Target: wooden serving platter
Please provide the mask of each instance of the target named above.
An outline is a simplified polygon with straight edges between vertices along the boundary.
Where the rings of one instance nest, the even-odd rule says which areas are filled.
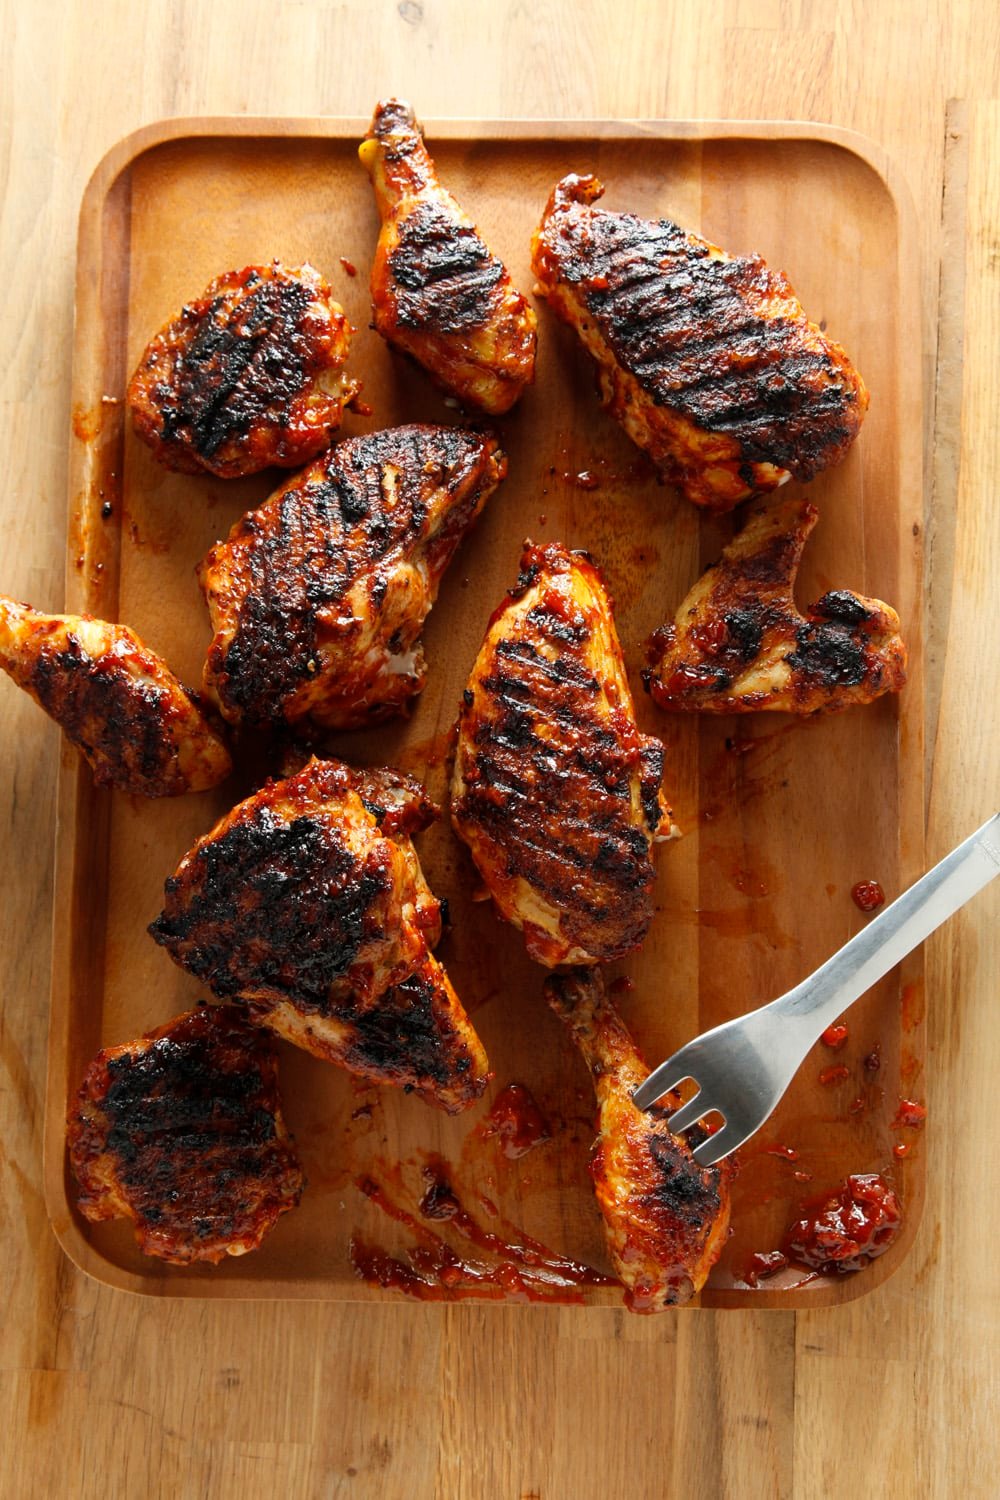
[[[667,745],[666,786],[684,838],[658,851],[657,917],[643,951],[610,971],[623,1013],[652,1064],[699,1031],[774,997],[814,968],[866,921],[850,897],[856,882],[878,879],[890,900],[923,869],[921,613],[922,427],[915,235],[905,193],[877,149],[846,133],[809,124],[443,122],[426,129],[441,175],[528,292],[530,236],[554,182],[567,171],[595,171],[607,185],[606,206],[674,218],[734,252],[756,250],[789,274],[808,312],[843,343],[871,386],[871,413],[846,462],[808,487],[822,512],[800,575],[802,601],[843,586],[887,599],[899,609],[911,650],[910,683],[900,698],[806,722],[775,715],[703,720],[658,714],[639,685],[644,643],[732,532],[641,474],[637,451],[600,410],[576,340],[539,305],[538,383],[501,427],[511,472],[452,566],[426,629],[429,684],[408,722],[329,741],[347,761],[403,765],[446,801],[448,732],[488,617],[516,576],[523,539],[559,539],[592,552],[610,584],[642,727]],[[498,1297],[518,1293],[516,1245],[532,1236],[554,1277],[561,1257],[609,1271],[586,1168],[594,1105],[586,1071],[541,997],[543,975],[476,892],[475,870],[444,819],[419,842],[425,870],[454,920],[440,953],[485,1042],[496,1078],[486,1099],[458,1119],[282,1048],[283,1096],[310,1183],[299,1211],[286,1216],[258,1253],[212,1268],[173,1269],[138,1255],[127,1224],[89,1225],[78,1216],[65,1160],[64,1113],[88,1062],[100,1047],[135,1037],[195,1004],[202,992],[145,934],[178,857],[268,769],[246,761],[217,793],[155,803],[94,790],[87,766],[67,747],[61,771],[46,1158],[47,1205],[60,1243],[85,1271],[121,1288],[164,1296],[366,1298],[394,1295],[361,1279],[358,1264],[421,1290],[408,1250],[440,1264],[439,1235],[467,1268],[452,1289],[431,1285],[424,1295]],[[127,377],[151,333],[221,270],[274,259],[315,264],[330,280],[358,331],[349,362],[375,415],[347,418],[344,436],[408,420],[457,420],[420,371],[394,358],[368,326],[367,274],[378,225],[368,182],[355,157],[365,121],[224,119],[160,123],[125,140],[100,165],[83,200],[79,239],[67,608],[128,622],[194,686],[210,634],[193,567],[214,541],[276,485],[274,474],[234,483],[167,474],[127,429],[121,402]],[[746,1151],[734,1194],[733,1237],[701,1298],[702,1305],[811,1307],[853,1298],[883,1281],[905,1253],[920,1216],[924,1167],[919,1134],[894,1124],[901,1097],[922,1098],[923,966],[917,954],[853,1009],[843,1050],[817,1045],[777,1115]],[[802,1201],[858,1171],[888,1174],[905,1202],[906,1228],[889,1252],[862,1273],[833,1282],[788,1271],[754,1289],[745,1280],[750,1254],[775,1248]],[[512,1081],[528,1090],[545,1121],[520,1156],[498,1118]],[[462,1211],[431,1218],[425,1190],[447,1173]],[[615,1306],[618,1287],[553,1285],[552,1295]]]

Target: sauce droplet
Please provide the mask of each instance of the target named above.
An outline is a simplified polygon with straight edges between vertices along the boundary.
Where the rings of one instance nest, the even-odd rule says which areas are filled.
[[[875,881],[864,881],[856,884],[851,891],[852,898],[859,909],[868,914],[878,909],[885,901],[884,891],[879,883]]]

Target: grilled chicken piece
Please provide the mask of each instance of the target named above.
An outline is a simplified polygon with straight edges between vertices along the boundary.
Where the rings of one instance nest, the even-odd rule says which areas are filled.
[[[702,575],[678,610],[674,624],[662,627],[649,641],[645,683],[655,702],[664,709],[722,713],[775,710],[804,714],[867,702],[905,685],[907,656],[896,614],[887,604],[842,590],[828,592],[802,615],[794,604],[793,587],[804,544],[817,519],[817,509],[802,498],[774,498],[760,503],[715,565]]]
[[[575,970],[549,978],[545,994],[554,1011],[567,1026],[591,1072],[598,1100],[597,1136],[591,1152],[590,1168],[612,1263],[626,1290],[625,1301],[631,1311],[649,1313],[682,1303],[700,1291],[727,1240],[730,1212],[729,1181],[733,1171],[732,1158],[715,1168],[699,1167],[686,1140],[669,1132],[665,1118],[681,1104],[679,1096],[667,1095],[667,1102],[643,1113],[632,1102],[632,1094],[649,1072],[606,992],[599,971]]]
[[[124,1216],[135,1221],[135,1239],[143,1252],[175,1264],[219,1260],[256,1249],[281,1215],[299,1204],[304,1179],[281,1113],[275,1051],[270,1037],[251,1026],[233,1007],[211,1007],[186,1013],[141,1039],[102,1051],[89,1067],[67,1124],[70,1161],[81,1188],[78,1207],[93,1222]]]
[[[214,546],[198,570],[215,631],[204,671],[204,688],[230,722],[295,724],[306,719],[326,728],[348,729],[403,713],[423,685],[426,669],[419,635],[451,557],[506,471],[506,458],[492,436],[471,430],[413,424],[342,442],[235,525],[227,541]]]
[[[641,945],[653,915],[651,846],[655,838],[669,836],[669,810],[661,792],[663,749],[658,741],[639,734],[609,600],[598,570],[586,556],[555,545],[525,545],[518,584],[493,616],[463,698],[452,790],[452,818],[502,916],[523,930],[530,957],[547,966],[612,961]]]
[[[508,411],[535,377],[536,317],[523,296],[513,287],[506,267],[492,254],[453,197],[441,187],[411,107],[399,100],[380,102],[359,155],[373,183],[382,224],[372,269],[371,291],[376,329],[388,342],[415,358],[442,388],[478,411],[497,416]]]
[[[533,268],[555,314],[573,326],[595,362],[602,402],[659,469],[693,503],[723,512],[753,494],[773,489],[791,477],[804,481],[842,458],[857,434],[868,406],[867,388],[842,349],[807,319],[785,274],[770,271],[760,256],[735,257],[667,220],[652,221],[592,208],[605,190],[596,177],[568,176],[556,185],[533,241]]]
[[[361,387],[342,371],[353,331],[327,282],[310,266],[286,268],[276,261],[270,266],[251,266],[219,276],[156,335],[147,347],[128,386],[127,398],[136,432],[168,468],[188,473],[207,471],[224,479],[250,474],[272,465],[297,468],[328,446],[347,406]]]
[[[0,595],[0,666],[55,720],[92,766],[96,784],[154,798],[206,790],[220,783],[231,771],[230,754],[188,691],[177,680],[162,659],[148,649],[131,629],[85,616],[44,614]]]
[[[487,1085],[487,1065],[483,1050],[443,971],[429,951],[441,932],[440,904],[428,889],[409,836],[438,814],[421,789],[397,772],[355,772],[338,762],[311,759],[301,772],[261,790],[235,808],[184,857],[175,875],[166,882],[165,908],[149,931],[180,965],[205,981],[220,998],[246,1001],[255,1020],[316,1055],[379,1081],[399,1084],[452,1111],[474,1101]]]

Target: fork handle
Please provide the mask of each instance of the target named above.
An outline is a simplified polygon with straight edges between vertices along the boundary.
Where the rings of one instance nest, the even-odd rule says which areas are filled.
[[[906,891],[801,984],[774,1002],[772,1008],[803,1023],[814,1038],[1000,872],[1000,813],[996,814]]]

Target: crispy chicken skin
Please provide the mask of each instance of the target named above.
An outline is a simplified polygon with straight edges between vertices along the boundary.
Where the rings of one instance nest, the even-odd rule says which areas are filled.
[[[309,265],[288,269],[276,261],[271,266],[251,266],[219,276],[156,335],[144,352],[126,392],[135,430],[166,467],[188,473],[207,471],[223,479],[247,475],[270,466],[299,467],[328,446],[347,405],[361,388],[343,372],[352,330],[328,283]]]
[[[441,911],[424,878],[410,837],[438,814],[420,787],[398,772],[354,771],[337,762],[311,759],[302,770],[280,782],[272,782],[235,808],[186,855],[165,888],[165,908],[149,931],[180,965],[205,981],[219,998],[245,1001],[253,1019],[313,1054],[381,1082],[395,1083],[453,1112],[480,1096],[488,1079],[486,1055],[441,967],[429,952],[441,934]]]
[[[175,1264],[219,1260],[256,1249],[282,1214],[298,1205],[303,1185],[301,1169],[281,1114],[274,1043],[231,1007],[209,1007],[184,1014],[140,1040],[101,1051],[89,1067],[68,1120],[69,1159],[80,1186],[79,1208],[92,1222],[121,1217],[134,1220],[136,1240],[143,1252]]]
[[[226,541],[212,548],[198,569],[214,631],[204,671],[204,688],[228,721],[293,725],[306,720],[325,728],[349,729],[401,714],[423,686],[426,669],[419,635],[444,573],[457,548],[506,471],[506,458],[491,435],[468,429],[410,424],[341,443],[237,523]]]
[[[232,769],[229,752],[188,691],[176,679],[163,660],[145,646],[131,629],[85,616],[45,614],[0,595],[0,666],[54,719],[91,765],[96,783],[138,795],[160,797],[207,790],[222,781]]]
[[[380,102],[359,155],[372,181],[382,225],[370,278],[375,328],[391,344],[410,355],[428,371],[439,386],[475,410],[492,415],[507,413],[534,378],[537,319],[523,296],[513,286],[505,266],[490,251],[453,197],[441,187],[411,107],[396,99]]]
[[[735,257],[667,220],[652,221],[592,208],[605,190],[596,177],[570,175],[556,185],[533,241],[533,266],[541,293],[560,318],[572,325],[595,362],[602,402],[670,482],[694,503],[721,512],[754,494],[773,489],[791,477],[804,481],[842,458],[856,436],[868,407],[867,389],[843,350],[806,317],[785,275],[770,270],[759,256]]]
[[[905,685],[907,656],[896,613],[885,603],[842,590],[828,592],[801,615],[792,594],[804,544],[817,519],[817,508],[799,497],[775,497],[758,503],[719,561],[702,575],[679,608],[674,623],[655,632],[648,645],[649,668],[643,678],[656,704],[667,710],[723,713],[774,710],[804,714],[866,703],[887,692],[897,692]]]
[[[730,1160],[715,1168],[701,1168],[694,1160],[691,1146],[668,1130],[665,1118],[680,1105],[676,1095],[645,1113],[637,1109],[630,1097],[649,1072],[606,992],[599,971],[575,970],[552,976],[546,983],[546,998],[570,1032],[590,1070],[598,1099],[597,1137],[591,1151],[590,1168],[612,1263],[626,1290],[626,1305],[634,1312],[652,1313],[687,1301],[700,1290],[727,1240],[730,1214],[729,1180],[733,1169]]]
[[[451,805],[453,825],[466,844],[501,915],[523,931],[530,957],[547,966],[611,961],[640,946],[653,916],[651,844],[669,829],[669,811],[661,792],[663,753],[660,742],[639,734],[609,600],[597,567],[584,555],[555,544],[525,545],[518,584],[492,617],[461,706]]]

